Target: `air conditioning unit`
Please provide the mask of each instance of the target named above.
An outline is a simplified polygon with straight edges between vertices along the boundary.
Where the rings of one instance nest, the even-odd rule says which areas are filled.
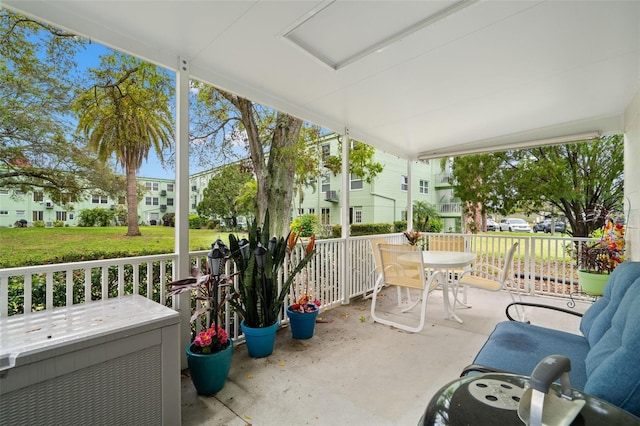
[[[165,196],[167,195],[167,191],[165,190],[161,190],[160,192],[160,196]]]
[[[138,295],[132,295],[72,306],[0,318],[0,423],[6,425],[66,424],[93,424],[100,423],[119,424],[176,425],[181,423],[180,384],[179,314],[171,309]]]
[[[160,209],[161,211],[165,211],[167,210],[167,206],[165,205],[160,205]]]
[[[338,199],[338,197],[336,191],[331,190],[325,192],[325,201],[336,202],[340,201]]]
[[[50,209],[54,208],[54,204],[51,200],[47,200],[45,203],[45,208]]]

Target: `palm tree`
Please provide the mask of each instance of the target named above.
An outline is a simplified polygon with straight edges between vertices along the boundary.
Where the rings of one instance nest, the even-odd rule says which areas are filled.
[[[166,72],[152,65],[119,53],[114,53],[101,59],[101,68],[90,70],[97,83],[78,97],[73,108],[79,117],[78,129],[88,138],[88,147],[96,153],[101,161],[107,161],[112,158],[125,170],[126,179],[128,228],[127,236],[141,236],[138,224],[138,196],[136,174],[152,148],[163,162],[163,150],[172,144],[173,122],[168,99],[172,96],[171,80]]]

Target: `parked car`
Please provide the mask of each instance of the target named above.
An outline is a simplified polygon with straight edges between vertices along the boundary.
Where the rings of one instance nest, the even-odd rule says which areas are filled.
[[[499,225],[492,219],[490,218],[488,218],[486,224],[486,230],[489,231],[494,231],[498,230]]]
[[[554,226],[554,232],[563,233],[567,232],[566,231],[566,224],[564,221],[560,220],[556,220]],[[549,222],[544,231],[544,232],[549,233],[551,232],[551,223]]]
[[[529,225],[525,220],[517,218],[505,218],[500,221],[500,225],[499,227],[500,231],[519,232],[530,232],[532,231]]]
[[[532,229],[534,233],[541,232],[546,232],[547,227],[549,227],[550,219],[546,219],[540,222],[537,222],[534,224]]]
[[[540,232],[551,233],[551,219],[546,219],[533,225],[533,232]],[[566,233],[566,223],[560,219],[556,219],[554,226],[554,232],[562,233]]]

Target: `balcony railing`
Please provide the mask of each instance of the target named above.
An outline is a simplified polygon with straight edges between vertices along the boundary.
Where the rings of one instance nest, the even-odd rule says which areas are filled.
[[[130,294],[140,294],[166,306],[176,308],[177,300],[167,295],[166,284],[176,278],[173,269],[177,254],[169,254],[82,262],[0,269],[0,316],[18,315],[22,313],[78,304]],[[514,258],[513,270],[516,286],[525,293],[565,297],[579,290],[575,265],[571,260],[570,252],[574,242],[586,240],[557,237],[545,237],[502,234],[425,234],[419,244],[427,246],[429,237],[437,235],[440,240],[464,238],[467,249],[476,253],[477,261],[502,267],[502,260],[507,248],[517,241],[519,246]],[[317,254],[310,264],[306,275],[313,295],[321,301],[323,308],[345,303],[372,288],[376,278],[374,260],[369,241],[372,236],[350,238],[347,242],[338,238],[316,241]],[[227,305],[223,315],[225,325],[231,336],[242,341],[238,318]],[[191,263],[202,268],[205,263],[207,251],[190,252]],[[382,235],[388,242],[402,244],[407,241],[402,234]],[[195,309],[198,302],[193,298],[190,308]],[[283,316],[282,323],[288,320]]]

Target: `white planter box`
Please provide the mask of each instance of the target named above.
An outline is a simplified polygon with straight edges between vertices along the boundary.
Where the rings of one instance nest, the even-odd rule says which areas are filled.
[[[0,425],[69,424],[114,425],[175,425],[180,424],[180,378],[179,313],[141,296],[127,296],[107,300],[0,319]]]

